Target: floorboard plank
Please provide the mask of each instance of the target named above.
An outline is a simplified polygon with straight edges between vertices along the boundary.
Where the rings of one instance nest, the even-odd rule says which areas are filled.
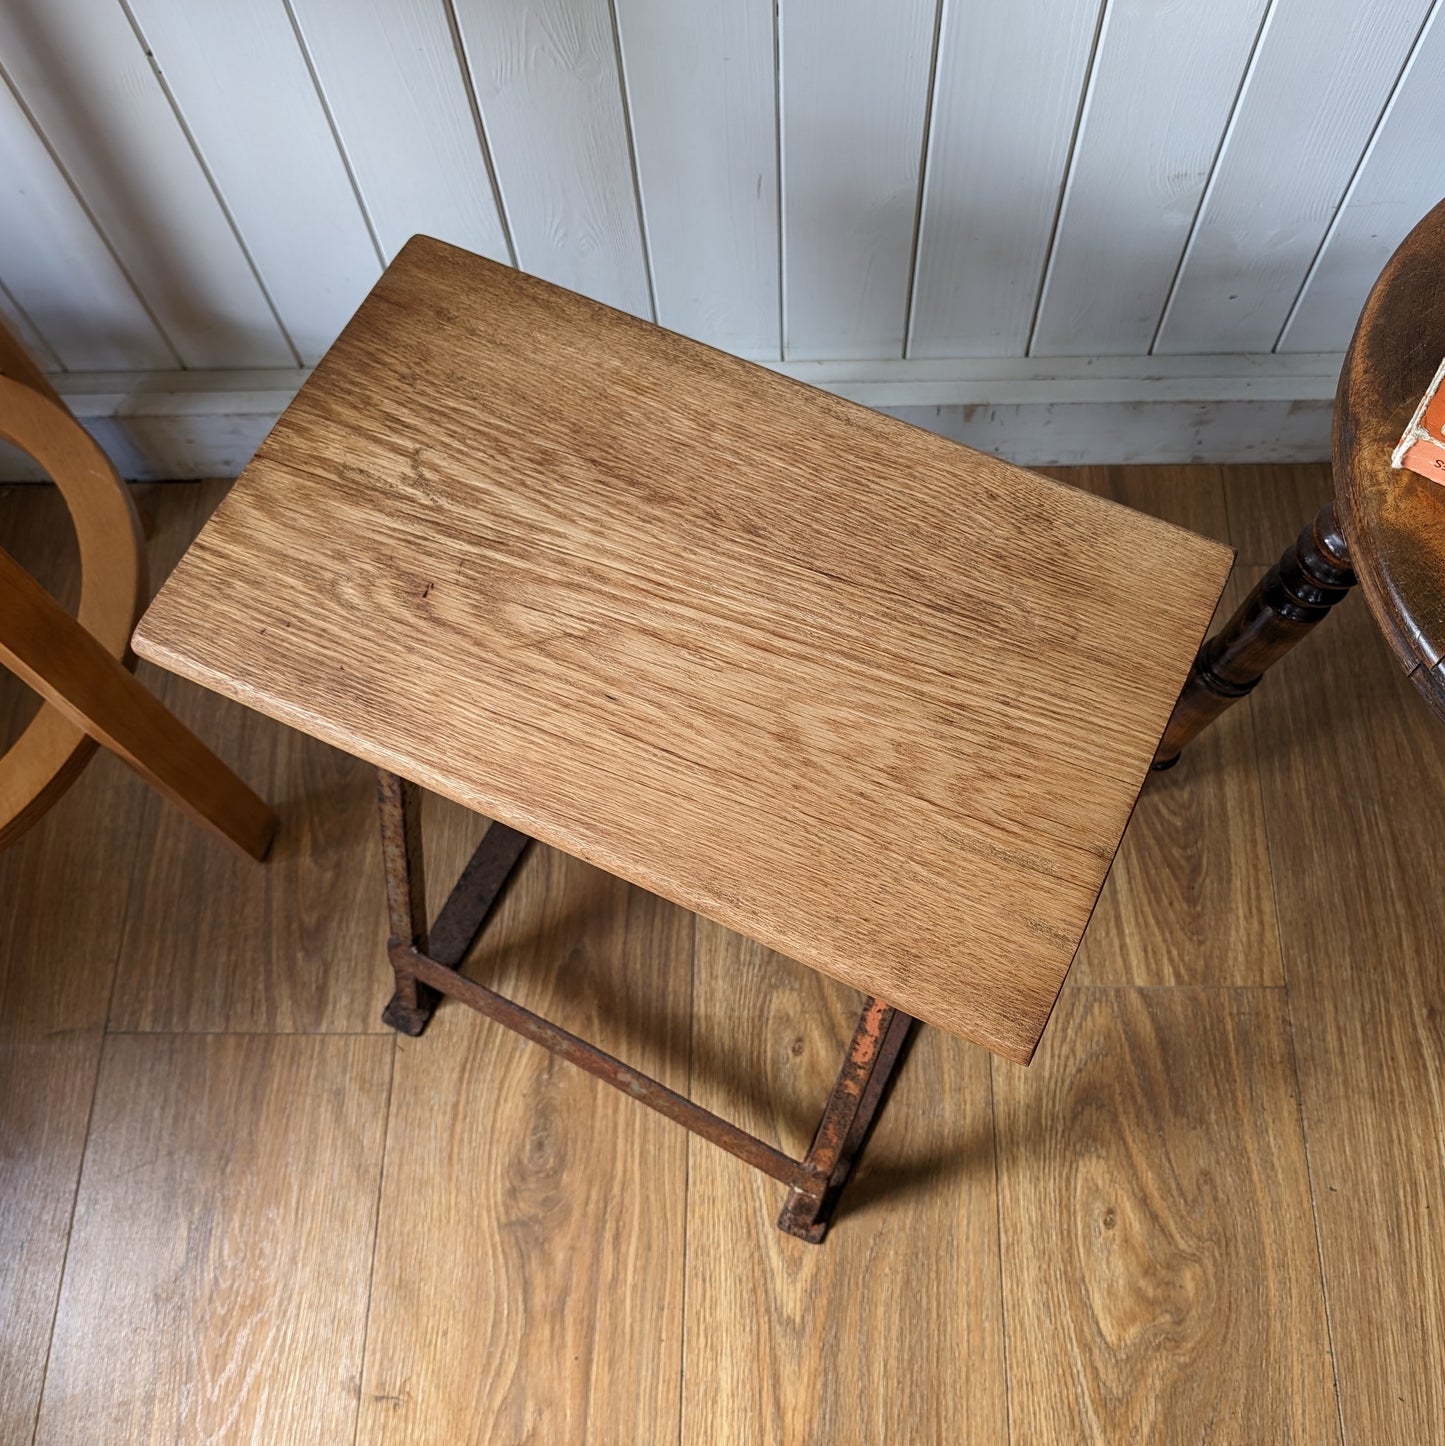
[[[1282,982],[1263,809],[1258,780],[1252,719],[1247,703],[1234,708],[1194,743],[1174,769],[1149,776],[1068,979],[1071,984],[1194,985],[1275,985]],[[1049,468],[1051,476],[1223,541],[1229,538],[1224,469],[1202,466]],[[1237,564],[1210,629],[1234,611],[1259,570]]]
[[[392,1043],[371,1038],[123,1036],[106,1043],[37,1433],[39,1443],[115,1442],[350,1441],[353,1435]]]
[[[88,1030],[27,1042],[0,1042],[0,1442],[20,1444],[31,1440],[39,1405],[101,1045],[100,1031]]]
[[[1355,597],[1145,793],[1035,1066],[1024,1072],[925,1030],[827,1245],[808,1248],[774,1231],[781,1188],[459,1007],[446,1007],[425,1038],[400,1043],[373,1307],[367,1312],[392,1036],[375,1034],[389,989],[371,772],[151,671],[145,674],[286,816],[279,865],[241,866],[102,754],[47,818],[0,858],[0,1441],[28,1441],[47,1355],[117,954],[115,1028],[260,1031],[255,1039],[118,1035],[107,1050],[45,1405],[44,1440],[249,1439],[349,1441],[379,1441],[1008,1439],[1007,1388],[1015,1441],[1162,1439],[1334,1440],[1317,1286],[1308,1280],[1316,1214],[1346,1435],[1351,1442],[1433,1441],[1445,1416],[1445,1252],[1437,1222],[1445,1215],[1445,900],[1435,883],[1445,732],[1413,694]],[[690,1025],[691,918],[541,850],[522,873],[473,969],[670,1081],[772,1139],[802,1151],[856,1010],[850,993],[700,920],[696,1028]],[[1330,491],[1321,468],[1139,469],[1059,474],[1236,544],[1247,581],[1290,540]],[[63,593],[70,562],[48,488],[0,491],[0,538]],[[433,910],[486,822],[430,797],[425,810]],[[173,556],[221,489],[153,488],[159,557]],[[1314,1192],[1302,1168],[1286,1023],[1292,1027]],[[992,1092],[996,1090],[1007,1273],[1000,1279]],[[27,705],[0,685],[0,712],[13,724]],[[372,1038],[295,1038],[328,1029]]]
[[[80,571],[77,543],[60,492],[52,486],[27,484],[0,486],[0,545],[38,580],[73,616],[79,603]],[[19,679],[0,668],[0,749],[6,749],[38,709],[40,698]]]
[[[146,663],[137,674],[199,736],[279,811],[283,824],[264,865],[241,858],[159,797],[147,798],[138,833],[138,888],[117,981],[110,1026],[123,1031],[381,1032],[380,1011],[388,992],[383,894],[372,768]],[[167,487],[152,548],[157,584],[225,493],[225,483]]]
[[[145,786],[115,759],[97,753],[66,794],[14,844],[0,852],[0,1442],[29,1442],[39,1402],[101,1049],[102,1032],[126,915],[137,813],[144,804]],[[0,488],[0,543],[72,611],[79,597],[79,560],[62,500],[53,486]],[[0,670],[0,749],[4,749],[34,713],[37,699],[19,680]]]
[[[1235,547],[1240,562],[1264,568],[1274,564],[1306,525],[1333,496],[1331,469],[1326,463],[1264,466],[1242,464],[1221,468],[1230,527],[1228,540]]]
[[[826,1242],[811,1247],[774,1228],[784,1189],[702,1140],[690,1140],[686,1359],[683,1384],[685,1442],[1002,1441],[1006,1428],[992,1136],[987,1055],[935,1029],[920,1030]],[[855,994],[711,923],[699,919],[692,1086],[698,1100],[799,1157],[807,1148],[861,1003]]]
[[[1335,1396],[1284,998],[1280,990],[1107,989],[1066,989],[1041,1053],[1028,1071],[994,1063],[1012,1442],[1105,1441],[1332,1441],[1338,1438]]]
[[[1286,659],[1259,687],[1255,706],[1283,944],[1346,1431],[1353,1442],[1437,1440],[1445,1415],[1445,1128],[1445,897],[1440,888],[1440,822],[1445,790],[1445,729],[1414,692],[1374,627],[1362,598],[1352,597],[1334,611],[1306,646]]]
[[[359,1440],[363,1443],[487,1443],[589,1441],[676,1442],[681,1340],[686,1137],[679,1128],[552,1055],[455,1004],[444,1004],[422,1038],[399,1040],[376,1260]],[[468,973],[685,1092],[692,933],[690,915],[563,855],[534,844],[469,961]]]
[[[1149,776],[1069,976],[1069,984],[1273,986],[1283,982],[1252,714],[1248,700],[1234,707],[1190,745],[1174,768]],[[1227,585],[1217,617],[1227,618],[1247,592],[1258,569],[1246,569]]]

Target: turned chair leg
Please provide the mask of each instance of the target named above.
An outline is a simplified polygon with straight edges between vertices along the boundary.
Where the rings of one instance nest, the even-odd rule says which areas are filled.
[[[1326,505],[1248,595],[1228,623],[1202,646],[1166,728],[1153,764],[1156,770],[1173,766],[1185,745],[1229,707],[1253,690],[1269,667],[1291,649],[1320,622],[1356,582],[1347,545],[1332,502]]]

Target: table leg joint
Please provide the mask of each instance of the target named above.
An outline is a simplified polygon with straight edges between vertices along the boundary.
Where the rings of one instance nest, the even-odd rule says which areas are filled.
[[[813,1244],[822,1241],[838,1198],[881,1105],[914,1020],[876,999],[867,1000],[808,1154],[799,1161],[588,1042],[466,976],[457,969],[483,927],[531,839],[493,821],[429,930],[426,922],[419,788],[383,769],[377,782],[390,933],[387,949],[397,988],[382,1017],[387,1025],[411,1037],[422,1034],[442,996],[451,997],[557,1055],[713,1143],[790,1188],[779,1228]]]

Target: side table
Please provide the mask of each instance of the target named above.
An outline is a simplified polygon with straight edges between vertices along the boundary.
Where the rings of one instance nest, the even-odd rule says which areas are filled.
[[[135,635],[140,654],[377,765],[396,993],[385,1016],[396,1029],[419,1034],[442,993],[470,1005],[720,1144],[790,1187],[780,1227],[807,1240],[820,1240],[914,1018],[944,1027],[1022,1063],[1034,1052],[1232,561],[1226,548],[809,388],[437,241],[416,237],[393,262],[157,597]],[[861,991],[867,998],[809,1153],[799,1162],[487,989],[458,968],[529,838],[539,839],[741,932]],[[432,789],[495,820],[436,921],[425,914],[418,789]]]

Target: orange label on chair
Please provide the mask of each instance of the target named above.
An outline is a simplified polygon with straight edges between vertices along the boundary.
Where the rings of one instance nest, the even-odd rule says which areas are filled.
[[[1445,362],[1442,362],[1399,443],[1392,454],[1392,465],[1397,468],[1407,468],[1434,481],[1445,483],[1445,386]]]

